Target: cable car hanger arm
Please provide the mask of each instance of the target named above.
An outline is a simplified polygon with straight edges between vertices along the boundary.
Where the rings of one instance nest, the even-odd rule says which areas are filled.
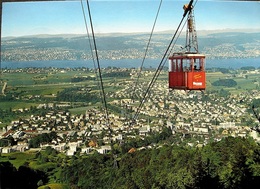
[[[192,9],[193,0],[191,0],[188,5],[189,6],[185,7],[185,11],[183,15],[183,17],[186,17],[187,13],[191,11]]]

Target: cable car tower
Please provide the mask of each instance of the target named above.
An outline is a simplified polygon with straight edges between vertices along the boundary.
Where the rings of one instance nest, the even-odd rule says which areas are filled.
[[[173,55],[169,57],[169,88],[173,89],[188,90],[205,90],[206,86],[205,63],[205,55],[199,53],[198,48],[197,33],[196,33],[194,16],[193,11],[193,6],[184,5],[183,9],[188,12],[186,38],[185,52],[181,52],[173,53]]]

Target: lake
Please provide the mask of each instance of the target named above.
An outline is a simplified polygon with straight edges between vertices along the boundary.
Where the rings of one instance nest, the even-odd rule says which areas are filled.
[[[55,60],[51,61],[39,61],[9,62],[1,62],[1,68],[10,68],[14,69],[16,68],[37,67],[39,68],[44,67],[69,68],[75,68],[82,67],[93,68],[94,66],[93,61],[91,60]],[[212,67],[227,68],[238,69],[242,67],[248,66],[252,66],[256,68],[260,68],[260,57],[256,58],[252,58],[240,59],[236,58],[224,59],[206,59],[206,68],[214,68]],[[140,67],[142,60],[140,59],[123,59],[121,60],[100,60],[100,64],[101,68],[105,68],[111,66],[111,67],[134,68]],[[156,68],[157,68],[160,63],[161,59],[146,59],[144,63],[144,67],[149,68],[149,67]],[[168,66],[168,62],[166,62],[164,66]]]

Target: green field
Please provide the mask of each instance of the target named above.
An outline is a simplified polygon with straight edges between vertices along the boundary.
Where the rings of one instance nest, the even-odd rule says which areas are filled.
[[[1,102],[1,109],[7,109],[11,108],[14,109],[29,108],[32,106],[37,106],[38,104],[39,103],[34,103],[19,101],[7,101],[5,102]]]
[[[240,77],[233,77],[230,79],[232,79],[237,82],[237,86],[231,88],[227,87],[219,86],[213,86],[212,83],[220,79],[230,78],[230,76],[230,74],[224,74],[220,72],[216,72],[214,73],[207,73],[206,78],[207,81],[206,86],[207,89],[205,90],[217,90],[224,89],[229,91],[230,92],[235,94],[240,93],[244,91],[258,89],[259,91],[259,86],[257,85],[255,81],[259,81],[257,82],[260,83],[260,79],[259,75],[255,74],[252,74],[248,75],[248,78]]]
[[[45,70],[41,69],[40,71],[30,72],[18,72],[2,73],[0,80],[0,87],[3,88],[3,82],[7,82],[7,87],[4,94],[12,96],[14,100],[1,100],[1,104],[0,109],[8,110],[9,108],[18,109],[29,108],[33,106],[37,106],[42,103],[51,102],[55,102],[55,96],[62,91],[67,88],[80,87],[84,87],[93,89],[91,93],[95,95],[99,98],[99,85],[97,81],[93,80],[88,80],[72,83],[72,78],[79,77],[86,77],[95,76],[94,71],[72,70],[63,71],[59,70]],[[237,82],[237,86],[231,88],[220,86],[213,86],[212,83],[220,79],[229,78],[233,74],[224,74],[220,72],[211,72],[206,74],[206,91],[212,91],[224,89],[229,91],[232,93],[239,93],[247,90],[258,89],[257,82],[260,83],[259,74],[247,74],[247,78],[243,77],[232,77],[233,80]],[[105,93],[114,93],[124,88],[126,83],[134,84],[136,80],[124,77],[108,77],[103,79],[103,84]],[[168,75],[167,71],[162,71],[156,82],[161,82],[166,85],[168,81]],[[154,74],[154,71],[140,77],[139,82],[150,82]],[[85,112],[89,107],[81,107],[69,108],[74,114]],[[114,99],[108,97],[107,102],[114,100]],[[89,104],[90,108],[96,104]]]
[[[1,154],[0,159],[1,162],[5,162],[8,161],[12,163],[17,169],[21,166],[25,164],[27,162],[33,161],[35,158],[35,154],[37,153],[33,152],[30,152],[28,151],[23,153],[21,152],[8,153],[6,154]]]
[[[91,105],[87,105],[83,107],[70,108],[69,110],[72,114],[76,115],[79,114],[83,114],[88,110],[96,107],[96,108],[100,106],[101,103],[97,103],[99,104]]]

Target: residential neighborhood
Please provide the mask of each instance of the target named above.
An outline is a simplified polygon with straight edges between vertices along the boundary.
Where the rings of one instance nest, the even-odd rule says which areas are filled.
[[[190,92],[179,90],[170,90],[167,86],[167,81],[157,82],[140,112],[140,116],[137,120],[132,120],[140,102],[144,88],[145,83],[140,83],[137,88],[135,94],[137,99],[131,100],[132,90],[132,83],[127,80],[123,80],[119,82],[110,82],[109,86],[125,86],[120,90],[108,93],[108,98],[113,100],[109,101],[109,104],[120,108],[121,112],[117,112],[109,111],[109,116],[107,120],[105,112],[101,107],[87,109],[84,114],[73,115],[68,109],[71,105],[68,103],[57,103],[39,104],[37,108],[39,110],[44,109],[45,114],[33,114],[29,117],[12,120],[11,123],[1,129],[0,134],[0,139],[7,139],[11,137],[15,141],[15,145],[10,144],[4,147],[0,147],[0,153],[7,153],[18,151],[23,152],[27,150],[41,150],[49,146],[72,157],[75,153],[88,154],[96,151],[99,153],[104,154],[111,151],[111,145],[117,143],[124,143],[131,139],[136,138],[144,139],[146,137],[155,133],[159,133],[166,127],[171,129],[172,135],[176,137],[177,144],[188,138],[187,146],[201,146],[205,145],[209,142],[218,141],[227,136],[242,137],[250,137],[259,142],[260,140],[259,132],[255,129],[255,125],[259,125],[258,121],[250,111],[250,105],[254,99],[260,99],[260,90],[251,90],[236,94],[230,94],[224,96],[216,92],[200,91]],[[38,135],[54,132],[58,135],[56,139],[48,143],[41,143],[38,148],[33,148],[29,146],[31,140]],[[25,111],[30,111],[27,109],[15,110],[18,114]],[[146,76],[153,74],[153,71],[144,71]],[[142,146],[142,148],[148,148],[148,146]]]

